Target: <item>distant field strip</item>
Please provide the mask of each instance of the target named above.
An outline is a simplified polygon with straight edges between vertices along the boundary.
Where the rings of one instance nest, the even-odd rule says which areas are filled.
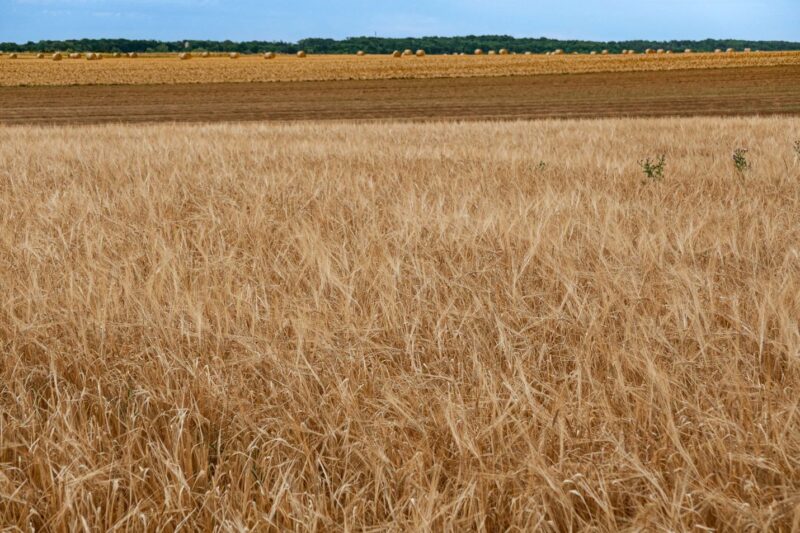
[[[800,66],[649,72],[630,72],[478,78],[410,80],[384,80],[226,84],[209,84],[0,88],[0,123],[17,124],[189,121],[205,121],[384,119],[436,120],[481,119],[578,118],[642,116],[667,116],[800,114]]]
[[[196,58],[180,62],[176,56],[142,56],[136,59],[124,58],[106,58],[101,61],[79,59],[54,62],[49,57],[38,59],[31,55],[16,59],[0,58],[0,86],[107,85],[124,85],[298,81],[313,81],[367,79],[485,77],[572,73],[648,71],[800,65],[800,52],[766,53],[638,55],[632,56],[611,55],[605,56],[575,55],[553,56],[536,55],[480,56],[428,56],[424,58],[408,57],[397,59],[383,55],[370,56],[314,55],[301,59],[291,56],[281,56],[269,61],[260,56],[243,56],[235,61],[226,57]]]

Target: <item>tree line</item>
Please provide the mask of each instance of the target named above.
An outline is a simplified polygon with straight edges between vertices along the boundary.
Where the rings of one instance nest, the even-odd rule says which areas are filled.
[[[648,48],[681,51],[688,48],[701,52],[727,48],[772,51],[800,50],[800,43],[785,41],[756,41],[725,39],[655,41],[641,40],[601,42],[597,41],[561,40],[545,38],[518,38],[502,35],[467,36],[453,37],[388,38],[378,37],[352,37],[341,40],[322,38],[303,39],[295,43],[280,41],[240,41],[187,40],[175,41],[112,39],[43,40],[37,42],[17,43],[0,43],[0,50],[11,52],[114,52],[165,53],[185,51],[260,53],[271,51],[282,53],[294,53],[300,50],[318,54],[350,54],[360,51],[375,54],[387,54],[395,50],[414,49],[423,49],[432,54],[449,53],[472,53],[477,47],[487,51],[504,48],[512,52],[526,52],[541,53],[561,49],[568,53],[573,52],[585,53],[606,50],[615,53],[628,49],[643,51]]]

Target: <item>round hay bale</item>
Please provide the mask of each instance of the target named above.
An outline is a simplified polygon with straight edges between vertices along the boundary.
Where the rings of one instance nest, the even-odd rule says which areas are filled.
[[[523,54],[527,56],[533,55],[532,54],[532,52],[531,51],[527,51]]]
[[[593,55],[597,55],[597,52],[595,51],[590,51],[590,55],[595,56]]]
[[[720,49],[715,49],[714,53],[718,54],[722,53],[722,50]]]
[[[44,57],[45,57],[43,53],[37,53],[36,56],[37,59],[44,59]]]
[[[496,55],[496,51],[494,50],[490,50],[488,53],[488,55]]]
[[[686,54],[690,54],[693,53],[693,50],[688,48],[684,50],[685,55]]]
[[[750,53],[751,52],[751,48],[744,48],[743,52],[748,53]]]
[[[100,53],[96,53],[95,55],[95,59],[98,60],[99,60],[103,59],[103,55]]]
[[[297,54],[296,54],[298,58],[306,58],[307,56],[306,52],[301,50],[302,51],[298,51]]]
[[[360,50],[355,54],[358,56],[365,56],[365,52],[361,50]]]
[[[508,55],[509,53],[509,51],[507,49],[503,48],[499,50],[499,55]]]
[[[200,55],[201,58],[207,58],[211,57],[211,56],[210,52],[206,51],[203,51]]]
[[[734,48],[729,48],[725,51],[728,53],[733,53],[735,52]]]
[[[85,60],[91,61],[96,59],[96,57],[95,53],[91,52],[89,53],[87,53],[85,57],[87,59]]]
[[[659,54],[664,54],[665,52],[665,50],[663,49],[658,49],[656,53]]]
[[[645,50],[645,54],[652,54],[656,52],[652,49],[648,48]]]
[[[61,61],[63,58],[62,54],[57,52],[52,55],[52,60],[55,61]]]
[[[564,54],[564,50],[562,49],[557,49],[551,53],[554,55],[562,55]]]
[[[192,57],[191,53],[185,52],[178,54],[178,58],[181,60],[190,60]]]
[[[665,52],[667,54],[669,54],[667,55],[674,53],[670,50],[669,50]]]
[[[264,58],[268,60],[275,59],[276,55],[275,53],[270,51],[271,52],[267,52],[264,54]]]
[[[15,53],[11,53],[10,55],[9,53],[9,59],[17,59],[18,57],[19,56]]]
[[[416,51],[415,55],[418,57],[423,57],[427,54],[426,53],[424,50],[420,49]]]
[[[71,53],[68,55],[69,59],[79,59],[82,57],[80,53]]]
[[[402,53],[400,51],[396,50],[392,53],[392,57],[397,58],[398,58],[402,57]]]
[[[609,50],[605,49],[603,50],[602,50],[601,54],[603,55],[607,55],[609,54]]]
[[[121,58],[121,54],[118,52],[116,52],[112,54],[113,58]]]
[[[128,55],[129,58],[138,58],[138,53],[134,52],[130,52]]]
[[[474,50],[474,55],[483,55],[483,53],[484,53],[482,49],[479,48]]]
[[[237,52],[232,52],[229,54],[229,58],[232,59],[238,59],[240,56],[241,55]]]

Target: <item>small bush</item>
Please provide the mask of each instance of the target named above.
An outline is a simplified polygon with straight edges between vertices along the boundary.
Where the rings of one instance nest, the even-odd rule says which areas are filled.
[[[738,173],[743,175],[746,171],[750,170],[752,165],[747,159],[748,149],[737,148],[734,152],[732,156],[735,168]]]
[[[648,179],[655,181],[663,180],[665,168],[665,155],[660,155],[655,159],[647,158],[638,162],[643,172]]]

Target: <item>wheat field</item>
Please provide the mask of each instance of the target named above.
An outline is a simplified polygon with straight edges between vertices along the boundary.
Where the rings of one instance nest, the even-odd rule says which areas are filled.
[[[208,58],[195,57],[188,61],[178,61],[177,55],[143,54],[137,59],[105,57],[102,61],[36,59],[34,55],[21,56],[17,59],[0,58],[0,86],[119,85],[140,85],[155,84],[349,80],[419,78],[487,77],[600,72],[626,72],[779,66],[795,66],[800,64],[800,52],[754,52],[749,53],[715,54],[706,53],[658,55],[569,55],[437,56],[393,58],[385,55],[369,55],[364,57],[336,55],[311,55],[303,59],[288,55],[280,55],[271,61],[259,56],[243,56],[237,60],[216,56]]]
[[[800,135],[796,118],[697,118],[489,123],[249,124],[0,128],[0,523],[19,531],[141,530],[550,531],[797,531],[800,525],[800,163],[791,145]],[[645,179],[636,160],[665,154],[666,176],[658,182]],[[752,169],[737,174],[730,159],[735,148],[746,148]]]

